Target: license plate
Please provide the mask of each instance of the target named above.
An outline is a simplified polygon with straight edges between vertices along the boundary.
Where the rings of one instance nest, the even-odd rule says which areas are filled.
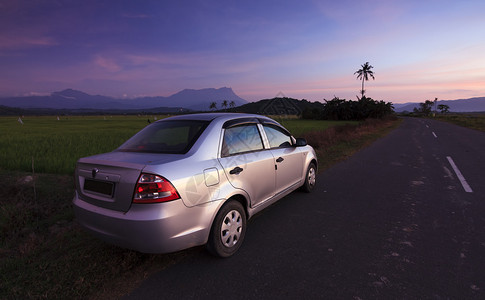
[[[93,180],[89,179],[85,179],[84,186],[84,190],[87,191],[96,193],[112,197],[113,195],[114,184],[111,182]]]

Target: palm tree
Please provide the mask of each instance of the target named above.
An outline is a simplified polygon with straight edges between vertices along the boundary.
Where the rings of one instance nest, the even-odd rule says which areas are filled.
[[[209,109],[212,110],[216,110],[217,108],[217,103],[215,102],[211,102],[210,105]]]
[[[370,78],[371,76],[373,80],[375,79],[374,74],[372,70],[373,66],[369,65],[369,62],[364,63],[366,64],[361,65],[362,68],[353,73],[355,74],[353,75],[357,74],[357,79],[361,79],[362,81],[362,86],[361,93],[363,98],[364,96],[365,91],[364,88],[364,81],[368,81],[370,75]]]
[[[221,105],[222,107],[222,108],[226,109],[228,105],[228,101],[227,100],[223,100]]]
[[[236,105],[234,101],[232,101],[229,103],[229,107],[231,108],[234,108]]]

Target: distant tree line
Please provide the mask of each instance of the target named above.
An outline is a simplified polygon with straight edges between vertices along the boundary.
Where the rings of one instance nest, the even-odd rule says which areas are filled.
[[[221,103],[221,109],[227,109],[228,105],[230,108],[234,108],[235,106],[235,102],[233,101],[228,102],[227,100],[223,100]],[[216,103],[215,101],[210,103],[209,108],[211,110],[217,110],[217,101]]]
[[[450,108],[448,105],[443,104],[437,105],[438,98],[435,98],[435,101],[427,100],[423,103],[419,103],[419,107],[413,109],[413,113],[416,115],[421,116],[429,116],[432,114],[433,110],[433,105],[435,108],[434,112],[436,112],[436,109],[440,110],[441,114],[448,113]]]
[[[222,101],[220,108],[226,111],[231,112],[250,113],[263,114],[264,108],[268,106],[270,102],[274,102],[280,100],[285,100],[286,105],[298,107],[301,112],[300,116],[305,119],[340,120],[364,120],[369,118],[373,118],[377,119],[386,117],[394,114],[392,103],[388,102],[372,100],[372,98],[364,96],[355,101],[347,100],[336,97],[331,100],[324,100],[324,103],[318,101],[312,102],[305,99],[300,100],[292,98],[282,98],[264,99],[257,102],[252,102],[236,107],[233,104]],[[212,102],[209,109],[213,111],[219,109],[217,102]],[[276,104],[282,104],[278,102]]]
[[[426,100],[425,102],[421,103],[419,103],[419,107],[413,109],[413,113],[419,115],[427,116],[431,115],[432,111],[432,108],[434,104],[434,102],[430,100]]]
[[[342,99],[336,97],[331,100],[324,100],[325,102],[322,109],[312,108],[314,109],[303,109],[302,118],[309,119],[340,120],[362,120],[370,118],[381,119],[394,114],[393,106],[391,102],[372,100],[374,99],[364,96],[355,101]]]

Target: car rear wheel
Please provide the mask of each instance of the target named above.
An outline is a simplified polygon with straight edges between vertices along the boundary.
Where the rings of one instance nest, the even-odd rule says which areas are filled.
[[[306,173],[304,185],[302,186],[302,190],[309,193],[310,192],[314,189],[316,182],[316,167],[314,163],[310,163],[309,165]]]
[[[207,246],[208,251],[216,256],[223,257],[228,257],[234,254],[239,249],[243,242],[246,230],[246,214],[242,205],[236,201],[230,201],[221,208],[216,217],[212,226]]]

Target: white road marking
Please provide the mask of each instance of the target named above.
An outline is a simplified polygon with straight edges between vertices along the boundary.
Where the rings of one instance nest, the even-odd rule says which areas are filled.
[[[432,133],[435,138],[437,138],[437,136],[433,131]]]
[[[447,158],[450,164],[455,172],[463,187],[465,191],[465,192],[472,193],[473,191],[460,171],[450,156],[447,156]]]

